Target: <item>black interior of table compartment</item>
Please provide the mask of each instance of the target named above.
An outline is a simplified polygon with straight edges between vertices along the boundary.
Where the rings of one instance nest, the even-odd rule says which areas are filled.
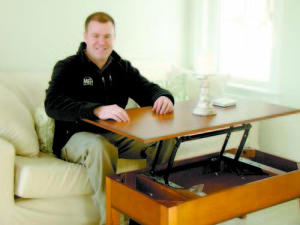
[[[233,187],[238,186],[277,175],[271,172],[264,171],[257,167],[245,164],[241,162],[237,162],[231,159],[218,158],[216,157],[207,160],[179,166],[177,167],[173,167],[169,177],[169,181],[178,185],[185,189],[188,189],[196,185],[203,185],[202,191],[207,194],[213,193],[222,190]],[[160,171],[160,172],[155,175],[159,176],[163,176],[164,171]]]

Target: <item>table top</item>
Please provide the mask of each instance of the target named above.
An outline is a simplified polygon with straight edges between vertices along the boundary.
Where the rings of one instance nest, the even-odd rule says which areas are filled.
[[[173,113],[162,115],[152,112],[152,107],[145,107],[126,110],[130,118],[130,122],[118,122],[111,120],[103,120],[93,121],[85,119],[83,120],[87,122],[144,143],[161,140],[204,132],[206,131],[258,121],[283,116],[300,112],[300,110],[266,103],[253,101],[244,99],[240,99],[235,106],[225,108],[219,107],[215,107],[217,115],[203,117],[192,114],[193,109],[196,107],[198,100],[194,100],[179,102],[175,104]]]

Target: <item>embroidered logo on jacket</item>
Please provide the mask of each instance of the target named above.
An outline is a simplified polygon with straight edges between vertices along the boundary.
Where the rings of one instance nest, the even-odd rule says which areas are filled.
[[[90,77],[85,77],[83,80],[83,85],[86,86],[93,86],[93,79]]]

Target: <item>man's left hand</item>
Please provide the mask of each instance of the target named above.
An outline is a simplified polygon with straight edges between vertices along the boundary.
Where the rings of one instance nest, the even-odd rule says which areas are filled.
[[[158,114],[164,114],[171,113],[173,110],[173,105],[172,101],[168,98],[164,96],[159,97],[157,100],[156,100],[152,109],[152,111],[153,111]]]

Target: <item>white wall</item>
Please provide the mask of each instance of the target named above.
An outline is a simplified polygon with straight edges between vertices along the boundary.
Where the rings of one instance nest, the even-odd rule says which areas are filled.
[[[141,59],[168,60],[181,64],[183,63],[186,49],[182,45],[185,33],[183,31],[185,26],[183,18],[185,11],[184,0],[154,0],[150,1],[142,0],[90,0],[86,1],[80,0],[0,0],[0,13],[1,17],[0,24],[1,33],[0,40],[1,45],[0,64],[0,71],[9,72],[21,71],[30,72],[46,72],[51,71],[56,61],[72,54],[76,53],[79,44],[83,39],[84,20],[91,13],[98,11],[105,11],[111,14],[114,18],[116,22],[116,31],[117,35],[116,50],[120,53],[122,57],[129,59]]]

